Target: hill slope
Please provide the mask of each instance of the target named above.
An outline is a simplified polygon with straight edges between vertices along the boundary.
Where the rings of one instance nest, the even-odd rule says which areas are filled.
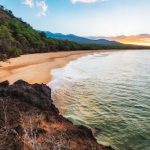
[[[10,57],[14,57],[18,56],[22,54],[33,53],[40,53],[52,51],[59,51],[80,50],[86,50],[107,49],[119,49],[140,48],[148,48],[146,47],[136,46],[120,44],[117,44],[113,42],[111,43],[110,41],[104,40],[98,41],[100,40],[94,41],[97,43],[96,44],[92,42],[87,39],[81,37],[79,38],[75,36],[71,35],[70,35],[75,42],[66,40],[62,40],[54,38],[47,38],[45,34],[45,32],[38,31],[32,28],[28,23],[24,22],[21,18],[17,18],[13,15],[11,11],[6,9],[2,6],[0,6],[0,60],[2,60],[6,59]],[[79,41],[83,41],[79,43],[75,43]]]
[[[80,49],[80,45],[74,42],[65,41],[49,38],[46,37],[44,32],[42,32],[35,30],[28,24],[21,19],[14,16],[10,10],[6,10],[3,6],[0,6],[0,54],[1,58],[4,57],[8,57],[17,56],[21,54],[28,53],[44,52],[60,50],[73,50]]]
[[[46,33],[45,31],[46,36],[49,37],[59,39],[73,41],[79,43],[94,44],[109,45],[121,45],[121,43],[113,41],[111,41],[104,39],[100,39],[94,40],[78,36],[71,34],[66,35],[59,33],[52,33],[47,31]]]

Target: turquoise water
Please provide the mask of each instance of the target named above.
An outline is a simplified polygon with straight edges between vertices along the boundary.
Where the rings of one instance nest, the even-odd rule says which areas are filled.
[[[50,83],[53,93],[53,98],[56,104],[60,109],[62,114],[77,124],[82,124],[92,128],[93,132],[99,143],[110,145],[117,150],[150,150],[150,50],[129,50],[127,51],[120,51],[95,54],[80,58],[70,63],[66,66],[64,68],[53,70],[52,74],[54,75],[55,80]]]

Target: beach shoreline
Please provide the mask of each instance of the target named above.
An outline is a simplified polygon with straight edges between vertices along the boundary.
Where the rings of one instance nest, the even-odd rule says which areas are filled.
[[[60,68],[64,66],[70,62],[80,57],[85,56],[90,54],[106,52],[110,51],[112,50],[90,50],[88,51],[78,51],[60,52],[56,52],[42,53],[34,54],[22,55],[19,57],[15,58],[11,58],[9,59],[5,62],[0,61],[0,82],[7,80],[12,84],[16,81],[19,80],[23,80],[31,84],[37,83],[41,84],[42,83],[46,84],[50,82],[52,79],[51,71],[54,69]]]

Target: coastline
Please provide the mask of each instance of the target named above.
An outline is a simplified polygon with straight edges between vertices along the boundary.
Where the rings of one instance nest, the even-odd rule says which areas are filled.
[[[53,149],[61,144],[62,147],[71,148],[72,150],[81,149],[85,149],[106,150],[113,150],[112,146],[107,146],[99,144],[93,135],[92,130],[88,128],[81,125],[75,125],[70,121],[62,116],[59,111],[55,106],[52,99],[50,99],[51,95],[51,89],[44,84],[39,83],[47,83],[52,80],[52,76],[50,74],[50,70],[62,67],[71,61],[83,56],[90,54],[96,53],[109,52],[104,50],[98,51],[88,51],[66,52],[48,53],[38,54],[22,55],[21,57],[8,59],[7,62],[0,62],[0,98],[5,99],[5,95],[9,96],[9,101],[6,100],[8,107],[7,107],[9,114],[7,114],[9,119],[8,121],[13,120],[15,115],[15,122],[11,123],[10,129],[15,127],[15,131],[16,135],[11,133],[11,131],[9,136],[10,141],[4,138],[2,138],[1,142],[0,147],[4,147],[3,143],[6,144],[8,149],[14,149],[9,147],[14,145],[16,149],[23,148],[27,148],[31,147],[30,142],[32,141],[32,137],[26,138],[22,131],[30,130],[31,125],[30,121],[32,117],[32,125],[35,131],[30,131],[32,135],[36,130],[38,134],[34,137],[37,143],[41,145],[44,149],[48,148]],[[5,136],[5,133],[1,133],[1,137]],[[53,141],[51,141],[57,139],[57,143]],[[19,140],[24,138],[23,142]],[[18,115],[21,111],[22,115]],[[22,137],[17,139],[17,136]],[[1,115],[3,112],[3,108],[2,110]],[[67,142],[69,138],[69,143]],[[2,107],[2,103],[0,106]]]
[[[41,149],[45,150],[49,149],[54,150],[58,149],[71,150],[88,150],[86,149],[93,150],[113,150],[112,146],[106,146],[98,144],[92,133],[91,129],[88,128],[81,125],[75,125],[70,121],[62,116],[59,111],[57,107],[53,104],[53,100],[51,98],[51,89],[47,85],[43,84],[30,84],[22,80],[18,80],[18,81],[11,85],[10,86],[8,81],[0,83],[0,113],[1,119],[5,118],[5,113],[7,116],[7,122],[3,121],[0,122],[1,129],[0,134],[0,149],[19,150],[26,149],[37,149],[41,150]],[[7,110],[5,112],[4,107],[7,107]]]
[[[78,51],[60,52],[56,52],[42,53],[34,54],[22,55],[19,57],[15,58],[11,58],[9,59],[5,62],[0,61],[0,82],[7,80],[12,84],[16,81],[19,80],[23,80],[31,84],[37,83],[41,84],[42,83],[46,84],[50,82],[52,79],[52,77],[50,73],[52,69],[60,68],[64,66],[71,61],[83,56],[90,54],[97,53],[107,52],[111,50],[90,50],[88,51]]]

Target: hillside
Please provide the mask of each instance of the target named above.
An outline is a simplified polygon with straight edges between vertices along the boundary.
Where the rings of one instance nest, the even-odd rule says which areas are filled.
[[[16,18],[11,11],[6,9],[2,6],[0,6],[0,60],[3,60],[11,57],[15,57],[21,55],[21,54],[36,53],[40,53],[54,51],[62,51],[79,50],[83,50],[112,49],[134,49],[132,48],[139,49],[148,48],[150,47],[119,44],[114,44],[114,41],[111,45],[107,40],[100,41],[104,44],[94,44],[89,41],[80,43],[78,43],[66,40],[62,40],[54,38],[47,38],[45,34],[45,32],[38,31],[32,28],[29,24],[25,22],[20,18]],[[85,39],[84,38],[80,38],[80,40],[84,41]]]
[[[73,42],[88,44],[95,44],[106,45],[110,46],[111,45],[122,45],[121,43],[113,41],[111,41],[104,39],[100,39],[94,40],[78,36],[71,34],[65,35],[60,33],[56,33],[48,32],[49,31],[45,32],[45,33],[47,37],[59,39],[64,40],[75,41]]]
[[[0,55],[2,60],[2,57],[6,57],[6,58],[20,55],[21,54],[30,53],[45,52],[52,51],[69,50],[73,50],[80,49],[80,45],[74,42],[64,41],[54,39],[50,38],[47,38],[43,32],[37,31],[33,29],[30,25],[20,19],[15,17],[10,10],[6,10],[3,6],[0,6]]]

